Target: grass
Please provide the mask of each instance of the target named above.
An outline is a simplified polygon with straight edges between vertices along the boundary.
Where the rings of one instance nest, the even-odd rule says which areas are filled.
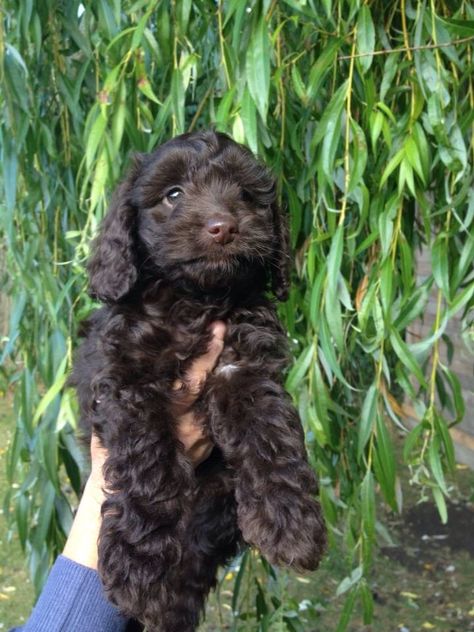
[[[465,467],[458,470],[460,491],[449,505],[449,524],[442,526],[432,503],[417,504],[415,493],[404,480],[406,507],[402,516],[393,515],[380,505],[378,510],[390,536],[380,541],[381,548],[374,565],[370,587],[375,603],[375,616],[372,625],[365,625],[357,608],[348,632],[421,632],[428,630],[443,632],[467,632],[474,629],[474,514],[473,507],[474,473]],[[302,620],[304,632],[335,632],[345,596],[335,598],[336,588],[348,571],[348,560],[334,551],[326,558],[318,573],[304,577],[281,572],[270,587],[269,594],[286,604],[285,617],[288,621],[295,613]],[[0,516],[0,631],[25,622],[32,607],[34,596],[23,555],[16,535],[8,530],[5,520]],[[200,628],[201,632],[219,632],[231,629],[231,597],[237,569],[223,576],[218,597],[215,593],[209,601],[206,620]],[[0,431],[5,440],[0,452],[0,496],[4,497],[7,487],[5,472],[5,453],[12,436],[13,424],[9,399],[0,402]],[[258,591],[253,579],[249,585],[241,588],[241,594],[246,594],[248,611],[252,611]],[[235,630],[258,631],[258,625],[255,620],[237,619]],[[258,577],[261,563],[255,555],[251,559]],[[280,629],[276,624],[270,624],[269,631]]]

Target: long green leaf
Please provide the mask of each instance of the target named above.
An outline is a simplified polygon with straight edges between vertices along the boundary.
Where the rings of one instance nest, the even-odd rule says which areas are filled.
[[[262,15],[259,20],[255,30],[250,41],[246,57],[246,68],[248,87],[251,96],[264,122],[266,120],[269,99],[270,79],[270,54],[269,50],[270,42],[268,35],[268,27],[264,16]]]

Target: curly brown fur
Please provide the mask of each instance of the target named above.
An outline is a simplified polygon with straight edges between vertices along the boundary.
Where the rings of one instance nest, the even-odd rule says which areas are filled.
[[[274,181],[266,168],[257,162],[249,150],[220,133],[204,132],[180,136],[162,145],[152,154],[138,156],[126,180],[119,186],[94,246],[89,268],[91,293],[106,304],[85,323],[85,339],[79,351],[72,380],[77,386],[84,428],[97,433],[109,454],[105,467],[107,493],[99,544],[99,569],[109,597],[123,612],[144,622],[150,631],[189,632],[196,630],[208,591],[215,585],[217,568],[232,559],[243,540],[259,548],[270,562],[302,570],[316,569],[325,545],[325,528],[316,496],[317,482],[306,458],[302,429],[296,412],[282,386],[282,371],[288,362],[286,338],[268,291],[283,300],[287,294],[289,258],[285,222],[276,204]],[[206,350],[210,338],[209,323],[220,319],[227,323],[224,350],[196,405],[196,416],[217,447],[209,460],[194,470],[178,439],[171,408],[181,394],[172,388],[177,379],[183,379],[191,362]]]

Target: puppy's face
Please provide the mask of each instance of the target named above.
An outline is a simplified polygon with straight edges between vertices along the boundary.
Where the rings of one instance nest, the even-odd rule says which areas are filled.
[[[140,156],[126,179],[118,188],[93,246],[93,254],[88,264],[91,295],[105,302],[112,303],[124,299],[141,278],[164,278],[171,282],[186,282],[206,291],[231,287],[236,283],[259,281],[260,286],[268,280],[276,297],[283,299],[287,296],[289,259],[285,223],[276,205],[274,181],[267,169],[255,160],[250,151],[223,134],[211,132],[200,132],[180,136],[164,144],[151,154]]]
[[[273,179],[264,167],[257,163],[249,151],[224,136],[214,135],[203,138],[188,138],[171,141],[145,159],[132,190],[132,203],[138,210],[137,232],[148,267],[150,262],[168,279],[185,279],[205,289],[227,286],[239,279],[248,278],[270,265],[276,243],[274,231],[274,209],[275,195]]]

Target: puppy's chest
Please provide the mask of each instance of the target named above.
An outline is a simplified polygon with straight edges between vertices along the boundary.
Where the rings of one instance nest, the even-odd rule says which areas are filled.
[[[208,350],[211,339],[210,329],[215,318],[206,319],[202,327],[197,328],[188,323],[176,328],[174,332],[173,341],[170,347],[174,348],[176,355],[179,360],[192,361],[205,354]],[[215,373],[232,371],[244,352],[244,346],[238,336],[239,326],[232,322],[231,317],[225,318],[219,318],[226,323],[226,332],[224,340],[224,346],[215,365]]]
[[[241,364],[241,356],[238,351],[234,348],[230,342],[224,348],[219,358],[215,368],[215,374],[220,376],[229,377],[238,370]]]
[[[195,360],[207,353],[211,339],[211,326],[214,321],[220,320],[226,323],[226,333],[224,339],[224,346],[218,358],[213,373],[217,375],[228,378],[240,367],[242,363],[251,353],[245,333],[245,329],[232,312],[225,314],[216,314],[211,312],[210,314],[201,314],[193,320],[175,321],[168,344],[161,349],[161,355],[169,357],[171,364],[174,357],[175,363],[173,372],[176,377],[181,377]]]
[[[154,303],[150,308],[112,314],[107,326],[102,330],[101,345],[113,366],[115,378],[126,383],[137,382],[144,384],[181,378],[195,359],[206,354],[212,337],[210,327],[217,320],[226,322],[224,346],[214,370],[214,375],[229,378],[245,364],[248,369],[255,364],[261,366],[280,347],[276,317],[273,310],[267,305],[251,310],[247,307],[213,306],[209,308],[187,303],[168,305]]]

